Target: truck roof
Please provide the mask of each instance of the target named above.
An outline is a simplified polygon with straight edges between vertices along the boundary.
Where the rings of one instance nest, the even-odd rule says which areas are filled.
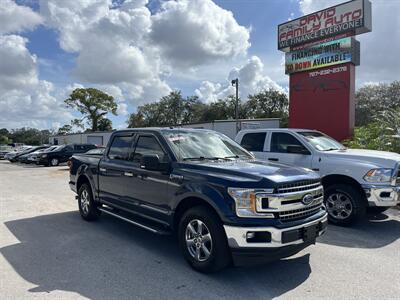
[[[192,128],[172,127],[145,127],[143,128],[130,128],[118,130],[114,131],[113,134],[115,133],[128,132],[145,131],[152,132],[172,132],[176,131],[193,132],[200,132],[198,131],[209,132],[214,130],[196,128]]]
[[[273,131],[277,131],[286,132],[288,131],[293,132],[317,132],[317,130],[313,129],[309,129],[291,128],[258,128],[254,129],[244,129],[239,132],[258,132]]]

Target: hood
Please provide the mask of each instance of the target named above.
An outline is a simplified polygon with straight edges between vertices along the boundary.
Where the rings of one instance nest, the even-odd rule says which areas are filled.
[[[236,160],[234,161],[214,161],[182,163],[181,168],[182,170],[210,177],[215,177],[236,182],[247,182],[251,181],[256,182],[266,179],[272,182],[277,183],[292,182],[294,181],[319,179],[318,174],[308,169],[280,164],[256,160]]]
[[[337,150],[326,152],[326,155],[331,157],[333,156],[342,159],[348,159],[365,163],[375,164],[378,167],[393,168],[397,162],[400,162],[400,154],[392,152],[371,150],[357,149],[347,149],[345,150]]]

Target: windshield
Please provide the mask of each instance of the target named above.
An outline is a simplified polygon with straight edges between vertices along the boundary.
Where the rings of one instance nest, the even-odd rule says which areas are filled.
[[[100,155],[104,153],[105,149],[106,148],[95,148],[97,149],[92,149],[86,152],[86,154],[98,154]]]
[[[320,151],[342,150],[346,149],[343,145],[332,138],[319,132],[297,132],[301,135],[316,149]]]
[[[224,135],[210,131],[200,131],[196,132],[192,131],[179,131],[176,130],[172,131],[163,131],[164,136],[180,160],[213,159],[217,160],[220,159],[225,159],[225,160],[238,158],[247,159],[252,159],[253,157],[249,152]]]

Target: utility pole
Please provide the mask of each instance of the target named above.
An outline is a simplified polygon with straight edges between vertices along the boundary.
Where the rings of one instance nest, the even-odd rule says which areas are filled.
[[[240,129],[239,122],[239,99],[238,95],[239,91],[239,79],[237,78],[231,81],[232,86],[235,86],[236,92],[236,99],[235,110],[236,128],[236,134],[238,133]]]

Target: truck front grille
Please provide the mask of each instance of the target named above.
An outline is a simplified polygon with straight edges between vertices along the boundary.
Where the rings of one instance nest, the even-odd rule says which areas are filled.
[[[283,184],[275,188],[275,193],[271,195],[265,194],[261,194],[258,199],[260,203],[257,208],[258,212],[263,213],[273,213],[276,218],[283,222],[290,222],[307,218],[321,211],[323,204],[323,188],[321,182],[318,180],[305,180]]]
[[[299,220],[306,218],[320,211],[321,210],[322,202],[308,207],[307,207],[299,209],[279,212],[279,219],[283,222],[287,222]]]
[[[281,185],[277,187],[276,192],[277,194],[288,193],[304,191],[310,190],[319,187],[321,184],[320,180],[306,180],[304,181],[300,181],[292,183]]]

